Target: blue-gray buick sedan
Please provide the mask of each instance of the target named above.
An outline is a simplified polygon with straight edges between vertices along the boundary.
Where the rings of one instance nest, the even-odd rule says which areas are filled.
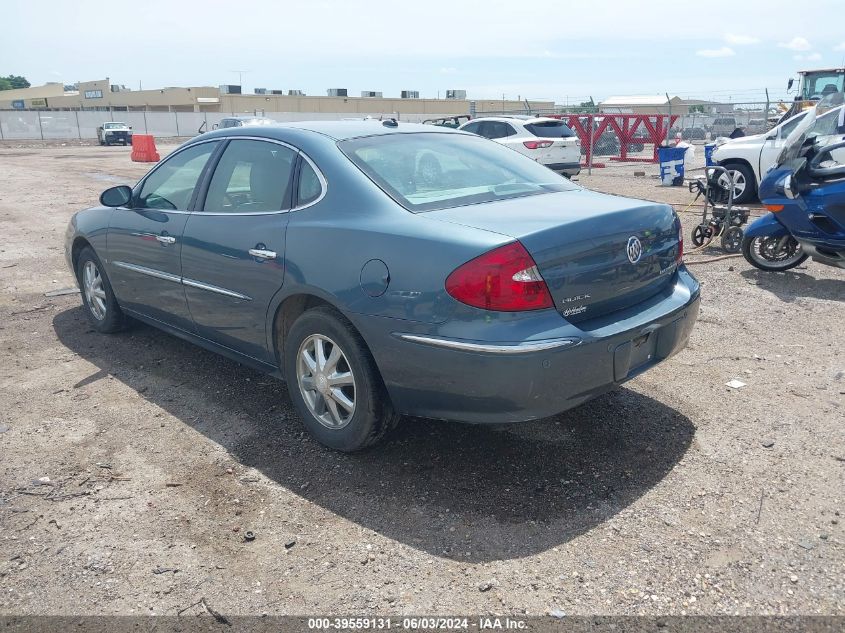
[[[87,318],[98,332],[115,332],[131,317],[288,381],[290,395],[309,433],[335,450],[354,451],[378,441],[403,414],[481,423],[533,420],[561,412],[604,393],[685,347],[699,311],[699,284],[684,266],[680,221],[670,206],[589,192],[520,154],[489,140],[458,131],[391,121],[343,121],[220,130],[191,139],[153,168],[134,188],[114,187],[101,194],[101,205],[75,214],[66,233],[66,256],[81,288]]]

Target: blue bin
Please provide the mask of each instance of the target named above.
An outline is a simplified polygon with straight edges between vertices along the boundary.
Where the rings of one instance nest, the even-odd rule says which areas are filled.
[[[706,166],[711,166],[715,164],[712,158],[713,152],[717,146],[713,143],[709,144],[705,144],[704,148],[705,162]]]
[[[684,159],[686,148],[668,147],[660,147],[658,150],[658,157],[660,168],[660,175],[661,183],[666,186],[679,186],[683,185],[684,173]]]

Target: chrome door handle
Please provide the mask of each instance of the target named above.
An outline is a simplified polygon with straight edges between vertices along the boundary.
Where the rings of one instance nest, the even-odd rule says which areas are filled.
[[[277,257],[277,253],[273,251],[261,249],[249,249],[249,254],[254,257],[265,260],[274,259]]]
[[[172,244],[176,242],[176,238],[171,236],[161,235],[157,235],[156,240],[163,244]]]

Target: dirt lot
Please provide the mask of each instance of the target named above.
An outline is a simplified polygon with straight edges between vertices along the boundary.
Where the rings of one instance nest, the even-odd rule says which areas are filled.
[[[692,267],[703,283],[703,311],[688,350],[609,395],[551,420],[504,427],[481,427],[408,418],[382,447],[349,457],[320,448],[304,434],[282,384],[143,325],[115,336],[98,335],[87,327],[78,295],[47,297],[43,293],[73,285],[63,259],[62,237],[69,217],[113,183],[134,182],[147,168],[129,161],[129,148],[73,147],[25,148],[0,145],[0,342],[0,614],[155,614],[199,613],[201,599],[221,613],[419,613],[716,614],[845,614],[845,356],[845,271],[809,263],[787,274],[762,274],[737,257]],[[687,190],[657,187],[656,166],[599,169],[580,183],[605,191],[687,204]],[[735,391],[724,384],[735,377],[748,385]],[[684,213],[687,236],[696,216]]]

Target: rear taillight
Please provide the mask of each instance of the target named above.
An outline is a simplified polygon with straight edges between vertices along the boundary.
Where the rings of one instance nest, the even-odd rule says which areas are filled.
[[[517,241],[494,249],[464,264],[451,273],[446,281],[446,291],[455,299],[465,304],[482,309],[500,311],[517,311],[536,310],[550,308],[554,305],[547,286],[539,272],[533,259],[521,243]]]
[[[526,148],[534,150],[537,149],[546,148],[552,146],[553,141],[549,140],[542,140],[538,141],[524,141],[523,144]]]

